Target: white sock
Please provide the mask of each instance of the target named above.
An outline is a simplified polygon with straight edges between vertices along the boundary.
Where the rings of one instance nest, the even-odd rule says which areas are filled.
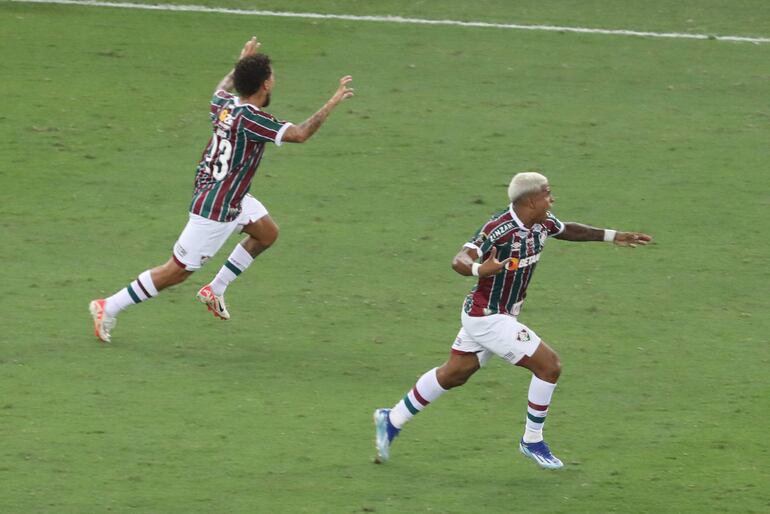
[[[414,387],[394,406],[390,412],[390,421],[395,427],[400,429],[404,424],[447,391],[439,385],[436,374],[438,368],[434,368],[421,376]]]
[[[143,302],[158,295],[158,292],[152,280],[150,270],[147,270],[140,274],[138,278],[130,283],[127,287],[122,289],[106,299],[105,313],[109,316],[114,317],[123,310],[132,305]]]
[[[528,404],[525,431],[523,438],[524,442],[531,443],[542,441],[543,437],[542,433],[545,420],[551,400],[552,396],[557,384],[546,382],[533,375],[531,381],[528,393]]]
[[[249,253],[241,244],[237,244],[228,259],[219,271],[211,283],[212,292],[218,296],[222,296],[230,283],[234,280],[252,263],[254,259]]]

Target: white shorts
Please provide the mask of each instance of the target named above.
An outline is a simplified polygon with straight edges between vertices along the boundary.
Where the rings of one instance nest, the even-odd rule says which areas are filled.
[[[176,261],[188,271],[194,271],[200,269],[205,262],[216,254],[233,232],[242,230],[244,226],[260,219],[269,213],[263,204],[248,193],[241,202],[241,213],[235,220],[228,222],[219,222],[190,213],[188,221],[173,248],[173,255]]]
[[[541,338],[526,326],[518,322],[516,318],[510,315],[496,314],[477,317],[469,316],[463,310],[461,314],[462,326],[452,347],[452,353],[476,353],[480,365],[484,365],[493,354],[498,356],[514,365],[525,356],[532,356],[541,342]]]

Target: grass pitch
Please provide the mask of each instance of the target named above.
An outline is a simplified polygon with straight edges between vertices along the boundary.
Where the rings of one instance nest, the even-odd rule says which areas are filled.
[[[767,238],[770,45],[618,37],[19,4],[0,2],[0,92],[5,101],[0,116],[0,202],[4,296],[0,330],[1,513],[241,513],[764,512],[768,510],[767,380],[769,324]],[[505,186],[515,170],[540,169],[550,177],[557,199],[554,211],[561,219],[650,232],[656,245],[633,251],[598,244],[550,243],[521,318],[561,353],[565,369],[546,428],[548,441],[568,466],[560,473],[543,472],[519,455],[514,444],[522,431],[528,375],[497,361],[432,406],[404,430],[387,465],[373,466],[372,409],[394,404],[424,370],[441,363],[459,326],[458,309],[471,283],[450,271],[449,259],[488,215],[505,205]],[[233,321],[218,323],[193,298],[196,290],[217,271],[236,239],[190,281],[122,314],[111,346],[94,342],[86,307],[91,298],[112,293],[148,267],[164,262],[185,220],[195,165],[208,136],[206,107],[212,88],[228,70],[243,41],[255,32],[274,59],[278,82],[271,113],[299,122],[324,102],[342,74],[353,74],[358,96],[338,109],[313,141],[269,149],[252,189],[282,226],[281,240],[227,291]],[[765,2],[679,4],[677,17],[665,9],[573,9],[567,1],[547,12],[532,1],[512,11],[497,2],[426,5],[424,16],[768,36],[762,22]],[[383,7],[343,2],[296,2],[294,10],[382,14]],[[421,15],[410,2],[387,14]]]

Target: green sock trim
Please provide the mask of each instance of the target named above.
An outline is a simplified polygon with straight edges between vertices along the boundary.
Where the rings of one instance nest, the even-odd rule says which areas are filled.
[[[242,272],[243,271],[239,269],[228,260],[227,260],[224,265],[237,276],[241,274]]]
[[[403,398],[403,400],[408,410],[414,415],[415,415],[420,412],[419,410],[415,408],[413,404],[409,401],[408,394]]]

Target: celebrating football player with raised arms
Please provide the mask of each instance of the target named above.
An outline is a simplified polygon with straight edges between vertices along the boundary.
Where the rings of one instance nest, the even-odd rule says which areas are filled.
[[[353,96],[350,76],[342,77],[334,94],[318,111],[305,121],[297,125],[277,119],[262,109],[269,105],[275,80],[269,56],[258,52],[260,45],[253,37],[245,45],[233,70],[218,84],[211,100],[210,111],[213,132],[196,171],[193,196],[189,211],[189,219],[173,248],[172,256],[165,264],[142,272],[136,280],[106,299],[93,300],[89,307],[93,318],[96,337],[109,343],[118,314],[129,306],[149,300],[166,288],[182,282],[217,252],[235,230],[247,235],[235,248],[212,282],[199,290],[197,297],[218,318],[225,320],[230,318],[223,296],[228,285],[251,265],[252,261],[275,242],[278,236],[278,227],[263,204],[249,193],[251,183],[262,158],[266,143],[271,142],[278,146],[285,142],[303,143],[315,133],[339,103]]]
[[[595,228],[577,223],[563,223],[549,212],[554,200],[547,178],[539,173],[527,172],[514,175],[508,190],[510,205],[486,222],[453,259],[452,268],[461,275],[478,277],[478,282],[466,298],[461,313],[462,326],[454,342],[447,362],[423,374],[412,389],[391,409],[377,409],[374,413],[376,433],[377,462],[388,460],[391,443],[407,422],[450,389],[463,385],[494,354],[508,362],[531,371],[525,431],[519,445],[521,452],[543,468],[560,468],[564,465],[551,451],[543,439],[543,427],[561,369],[558,355],[536,333],[517,319],[538,260],[549,237],[570,241],[606,241],[621,246],[645,245],[653,239],[647,234]]]

